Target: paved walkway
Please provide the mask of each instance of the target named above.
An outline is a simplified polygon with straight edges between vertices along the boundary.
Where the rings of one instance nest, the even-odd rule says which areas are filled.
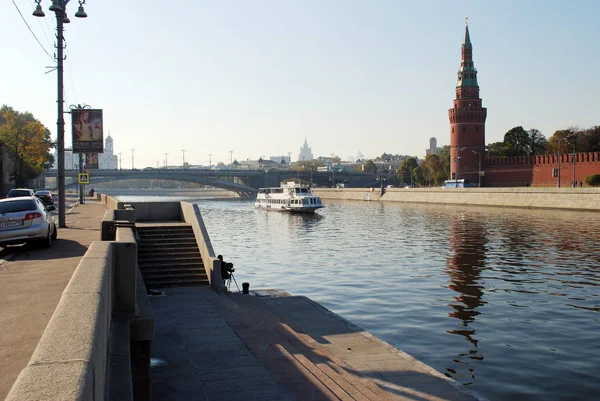
[[[5,398],[21,370],[26,366],[45,328],[57,305],[62,293],[83,255],[92,241],[100,240],[100,222],[107,207],[97,202],[89,201],[85,204],[76,206],[67,217],[67,228],[58,229],[58,238],[49,249],[42,249],[32,246],[13,246],[0,249],[0,283],[2,288],[0,316],[0,400]],[[73,205],[76,201],[75,196],[67,196],[67,205]]]
[[[307,298],[290,296],[251,296],[238,294],[218,295],[209,288],[166,289],[162,295],[150,297],[155,316],[155,334],[152,346],[153,367],[152,372],[153,400],[203,400],[208,401],[275,400],[399,400],[408,401],[475,400],[473,396],[460,391],[457,385],[429,367],[366,332]]]

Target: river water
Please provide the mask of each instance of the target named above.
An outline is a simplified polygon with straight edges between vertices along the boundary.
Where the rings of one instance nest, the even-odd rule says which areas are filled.
[[[229,201],[200,201],[199,205],[215,250],[235,265],[237,282],[249,281],[252,289],[280,288],[294,295],[306,295],[390,343],[492,400],[599,400],[600,394],[600,213],[596,213],[359,202],[330,202],[314,216],[294,215],[254,209],[252,202]]]

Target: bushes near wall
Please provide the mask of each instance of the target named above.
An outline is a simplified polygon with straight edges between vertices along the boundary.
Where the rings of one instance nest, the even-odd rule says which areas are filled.
[[[589,176],[588,175],[585,179],[585,182],[587,185],[597,187],[595,186],[600,186],[600,174],[594,174]]]

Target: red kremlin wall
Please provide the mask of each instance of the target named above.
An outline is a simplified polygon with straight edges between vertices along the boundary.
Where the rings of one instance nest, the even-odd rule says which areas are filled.
[[[554,169],[559,168],[558,155],[546,155],[542,156],[506,157],[487,156],[485,162],[485,177],[482,185],[489,187],[534,186],[557,186],[558,178],[553,175]],[[573,180],[573,168],[575,172],[575,181],[580,182],[585,186],[585,178],[593,174],[600,174],[600,152],[590,152],[586,153],[576,153],[575,158],[575,163],[573,163],[573,154],[560,154],[560,179],[562,187],[571,187]]]

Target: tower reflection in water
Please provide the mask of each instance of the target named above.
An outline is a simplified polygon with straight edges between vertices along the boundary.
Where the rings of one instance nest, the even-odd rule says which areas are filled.
[[[456,292],[448,306],[454,309],[447,315],[459,320],[447,333],[462,336],[468,341],[469,346],[466,352],[457,355],[451,367],[447,368],[445,374],[466,385],[472,384],[475,378],[475,369],[477,362],[483,360],[483,356],[479,352],[477,335],[474,325],[477,316],[481,313],[478,308],[486,303],[481,299],[484,295],[481,274],[485,266],[485,247],[487,240],[485,225],[476,216],[466,215],[451,216],[450,225],[450,236],[451,254],[448,258],[445,270],[449,277],[449,283],[448,288]]]

